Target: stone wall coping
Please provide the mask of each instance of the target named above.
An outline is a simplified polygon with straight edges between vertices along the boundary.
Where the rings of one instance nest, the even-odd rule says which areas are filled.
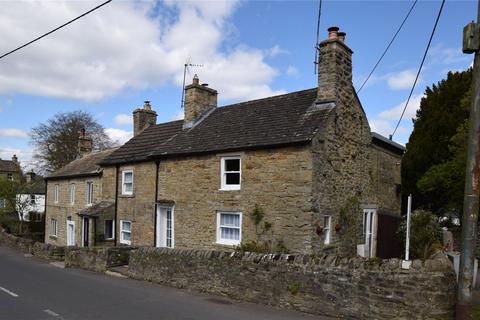
[[[134,249],[146,254],[153,253],[161,255],[187,256],[207,259],[230,260],[250,262],[261,264],[279,264],[316,267],[321,267],[341,269],[361,269],[375,271],[399,271],[407,273],[416,272],[454,272],[452,263],[444,253],[438,254],[433,259],[421,260],[417,259],[412,261],[411,268],[407,270],[401,268],[402,260],[397,258],[386,259],[355,257],[342,257],[334,255],[314,255],[292,254],[261,254],[249,252],[240,252],[236,251],[232,252],[213,250],[172,249],[167,248],[139,247]]]

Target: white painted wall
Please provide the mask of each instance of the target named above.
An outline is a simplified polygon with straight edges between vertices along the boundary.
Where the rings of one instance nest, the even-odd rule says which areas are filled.
[[[17,205],[17,210],[19,214],[19,219],[22,220],[21,216],[23,216],[23,220],[27,221],[31,220],[29,218],[29,212],[34,211],[38,213],[44,214],[45,206],[45,195],[34,195],[35,197],[35,203],[31,203],[29,202],[30,198],[30,194],[18,194],[17,197],[17,203],[24,203],[28,202],[29,204],[23,208],[23,211],[21,207]]]

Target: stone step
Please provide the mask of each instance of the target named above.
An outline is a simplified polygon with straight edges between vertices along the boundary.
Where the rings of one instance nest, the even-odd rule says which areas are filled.
[[[123,277],[128,277],[128,265],[121,265],[123,266],[110,267],[105,273],[112,276]]]

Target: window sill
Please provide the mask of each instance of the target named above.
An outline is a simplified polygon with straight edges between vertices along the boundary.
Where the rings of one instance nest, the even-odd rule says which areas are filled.
[[[50,235],[49,238],[51,239],[56,240],[59,238],[56,236]]]
[[[234,243],[229,243],[219,242],[215,242],[215,245],[225,247],[233,248],[240,245],[241,243],[242,242]]]
[[[121,194],[117,197],[122,198],[135,198],[135,194],[130,194],[132,195],[126,194]]]
[[[242,189],[239,187],[237,188],[223,188],[217,189],[220,191],[239,191]]]

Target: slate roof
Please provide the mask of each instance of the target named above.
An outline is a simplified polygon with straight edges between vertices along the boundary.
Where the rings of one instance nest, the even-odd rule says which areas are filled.
[[[245,102],[217,108],[199,123],[188,129],[183,129],[183,120],[165,123],[150,127],[139,135],[133,138],[102,161],[102,165],[140,161],[151,159],[155,157],[167,157],[227,151],[233,151],[295,144],[308,143],[322,126],[330,114],[331,108],[314,104],[317,94],[317,88],[305,90],[277,96]]]
[[[34,180],[26,185],[25,190],[24,189],[25,194],[45,194],[46,188],[46,184],[42,176],[36,176]]]
[[[98,203],[86,208],[77,213],[81,216],[97,217],[101,214],[105,212],[114,208],[114,203],[112,202],[106,201],[102,201]]]
[[[395,142],[375,132],[371,132],[372,138],[372,143],[389,150],[398,154],[401,155],[406,151],[406,148],[402,145]]]
[[[14,161],[8,160],[1,160],[0,158],[0,172],[18,172],[20,169],[18,165]]]
[[[52,179],[57,179],[61,178],[72,177],[93,176],[101,174],[101,167],[97,164],[100,162],[106,157],[117,149],[109,149],[103,151],[97,152],[93,152],[71,162],[65,166],[59,169],[46,177],[47,180]]]

